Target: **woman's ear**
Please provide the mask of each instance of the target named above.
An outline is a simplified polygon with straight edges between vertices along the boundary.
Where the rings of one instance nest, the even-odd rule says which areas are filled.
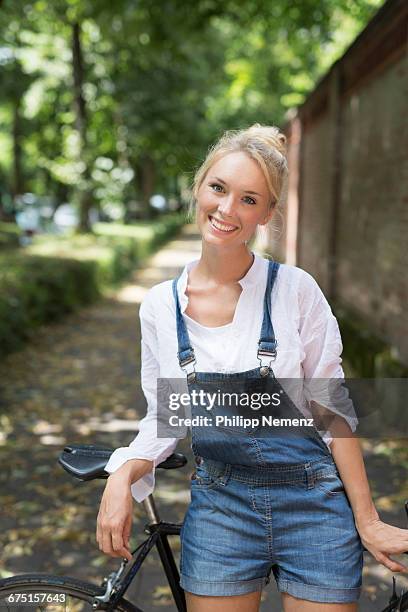
[[[275,204],[272,204],[269,208],[269,209],[264,218],[260,223],[259,221],[259,225],[266,225],[272,218],[275,212]]]

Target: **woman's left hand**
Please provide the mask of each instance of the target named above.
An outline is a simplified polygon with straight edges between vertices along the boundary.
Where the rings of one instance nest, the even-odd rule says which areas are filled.
[[[376,518],[367,523],[360,525],[356,522],[356,526],[361,539],[364,546],[374,557],[377,561],[385,566],[393,572],[408,572],[408,567],[392,559],[389,555],[396,554],[400,554],[408,551],[408,529],[403,529],[387,524]]]

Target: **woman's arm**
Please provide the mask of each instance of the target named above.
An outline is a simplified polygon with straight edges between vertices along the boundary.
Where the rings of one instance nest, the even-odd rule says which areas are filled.
[[[392,559],[389,555],[402,553],[408,551],[408,530],[389,525],[381,521],[373,501],[371,494],[359,441],[352,432],[349,426],[342,417],[335,417],[330,427],[331,434],[333,438],[331,445],[332,455],[338,469],[354,514],[355,523],[363,544],[376,560],[394,572],[408,571],[406,566]]]
[[[132,528],[133,508],[133,502],[131,492],[131,485],[152,469],[152,462],[141,459],[134,459],[127,461],[112,474],[108,477],[101,501],[97,519],[96,538],[100,550],[109,556],[125,558],[131,561],[132,557],[130,550],[129,543]]]
[[[178,438],[162,438],[157,436],[157,379],[160,375],[159,352],[156,323],[154,314],[153,299],[160,300],[154,297],[152,289],[146,296],[140,308],[141,346],[141,386],[147,402],[147,413],[139,423],[137,435],[127,447],[120,447],[114,451],[105,469],[109,473],[114,474],[119,470],[128,477],[128,472],[133,470],[131,493],[136,501],[141,502],[154,490],[156,466],[173,453],[178,443]],[[144,463],[135,463],[137,460],[144,460]],[[141,470],[142,464],[145,467]]]
[[[348,408],[347,402],[336,402],[332,394],[334,379],[344,379],[344,374],[341,364],[342,342],[338,324],[324,295],[314,278],[307,273],[302,273],[299,286],[299,334],[306,355],[302,363],[305,378],[312,394],[317,395],[316,401],[311,401],[311,412],[314,417],[328,416],[328,410],[331,417],[323,419],[322,423],[330,421],[328,428],[332,440],[330,446],[334,460],[337,466],[353,511],[356,527],[364,545],[378,561],[393,571],[408,571],[405,566],[393,560],[390,555],[408,551],[408,530],[395,527],[384,523],[380,520],[372,499],[359,441],[353,434],[358,421],[352,407]],[[322,398],[321,404],[316,402]]]
[[[133,513],[133,498],[140,502],[153,491],[155,467],[172,453],[178,442],[178,438],[159,438],[157,434],[157,400],[156,396],[157,380],[160,370],[156,329],[151,304],[147,308],[145,299],[140,310],[140,316],[142,336],[141,357],[142,364],[141,373],[142,388],[147,401],[147,415],[139,422],[139,433],[128,447],[123,447],[115,450],[105,468],[110,473],[103,493],[97,518],[96,539],[101,551],[113,557],[124,557],[130,560],[129,540],[131,533]]]
[[[354,514],[357,529],[364,545],[378,561],[394,572],[408,571],[408,567],[392,559],[390,555],[403,553],[408,551],[408,530],[395,527],[381,521],[374,504],[372,498],[359,442],[345,423],[343,419],[341,419],[349,431],[349,437],[334,437],[331,445],[333,457],[336,463]]]

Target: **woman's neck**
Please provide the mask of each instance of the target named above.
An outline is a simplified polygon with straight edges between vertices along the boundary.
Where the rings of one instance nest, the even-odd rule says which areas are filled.
[[[216,284],[225,284],[237,282],[245,276],[252,265],[254,261],[254,256],[246,245],[242,245],[236,249],[223,249],[215,248],[203,241],[201,257],[194,269],[195,277],[204,280],[210,280]]]

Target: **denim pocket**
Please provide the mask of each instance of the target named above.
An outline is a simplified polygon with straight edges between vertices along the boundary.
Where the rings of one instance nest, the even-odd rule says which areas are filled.
[[[344,493],[344,486],[342,481],[337,471],[333,470],[318,472],[315,476],[315,482],[317,487],[324,491],[327,495],[332,496],[340,495]]]
[[[197,466],[195,472],[195,473],[191,479],[191,487],[202,489],[206,489],[213,488],[219,485],[220,478],[214,476],[210,474],[201,466]]]

